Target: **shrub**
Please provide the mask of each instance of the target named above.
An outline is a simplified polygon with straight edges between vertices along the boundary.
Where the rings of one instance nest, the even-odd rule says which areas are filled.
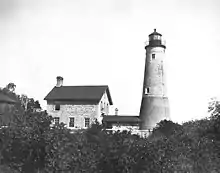
[[[16,115],[14,121],[7,127],[0,129],[0,137],[1,165],[0,170],[7,171],[27,173],[32,172],[67,172],[122,173],[138,173],[144,172],[148,173],[167,172],[188,172],[197,173],[214,172],[220,169],[219,162],[219,148],[220,144],[218,131],[219,127],[218,125],[219,117],[216,115],[212,117],[200,120],[190,121],[181,125],[168,121],[161,121],[154,130],[151,137],[145,139],[126,131],[112,133],[108,133],[103,126],[97,123],[92,125],[92,127],[86,130],[73,133],[62,124],[51,127],[51,123],[52,117],[48,116],[46,112],[37,113],[27,112],[24,114]]]

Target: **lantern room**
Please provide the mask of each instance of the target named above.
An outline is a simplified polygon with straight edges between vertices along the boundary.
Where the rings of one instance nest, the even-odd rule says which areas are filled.
[[[145,48],[150,47],[161,47],[166,48],[165,43],[166,42],[162,40],[162,35],[155,30],[157,29],[154,29],[154,32],[149,35],[149,39],[147,43]]]

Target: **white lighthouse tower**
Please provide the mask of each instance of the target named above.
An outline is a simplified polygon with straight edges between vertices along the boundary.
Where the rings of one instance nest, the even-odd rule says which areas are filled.
[[[140,128],[142,130],[150,129],[154,127],[159,122],[164,119],[170,119],[169,103],[167,95],[166,80],[166,69],[164,61],[165,59],[165,50],[166,48],[165,43],[162,39],[162,35],[155,30],[154,28],[154,32],[149,35],[149,40],[145,47],[146,51],[146,57],[145,68],[143,88],[142,100],[141,104],[140,113],[140,117],[141,121]]]

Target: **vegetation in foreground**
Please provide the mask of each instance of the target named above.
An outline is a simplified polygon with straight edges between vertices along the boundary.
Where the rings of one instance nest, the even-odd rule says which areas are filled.
[[[128,132],[107,133],[102,125],[95,124],[90,128],[82,132],[70,133],[70,130],[66,129],[63,124],[51,127],[52,117],[48,116],[46,112],[25,111],[17,113],[13,113],[14,118],[12,123],[8,127],[0,129],[0,172],[7,173],[14,173],[18,172],[27,173],[80,173],[82,172],[95,173],[173,173],[186,172],[193,173],[218,173],[220,169],[220,104],[217,102],[213,102],[214,104],[210,106],[211,116],[205,119],[187,122],[181,125],[165,120],[160,122],[149,138],[145,139],[132,135]]]

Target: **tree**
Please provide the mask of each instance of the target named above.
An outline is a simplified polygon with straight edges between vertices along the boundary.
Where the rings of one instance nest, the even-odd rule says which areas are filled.
[[[162,136],[169,137],[174,133],[182,128],[182,126],[180,124],[172,122],[173,121],[167,120],[162,120],[158,123],[157,124],[155,128],[154,128],[151,136],[149,137],[152,138],[156,137],[156,138],[160,136],[160,137]]]
[[[9,90],[10,92],[14,92],[16,87],[17,86],[13,83],[8,83],[10,84],[7,84],[5,88]]]
[[[21,105],[25,111],[28,111],[33,112],[37,109],[40,109],[41,111],[41,107],[40,104],[38,100],[35,101],[34,98],[28,98],[28,96],[23,94],[22,94],[20,98],[21,104]]]
[[[27,102],[27,111],[35,112],[36,108],[37,109],[41,110],[41,108],[40,104],[38,100],[35,101],[33,98],[29,98]]]
[[[0,129],[0,138],[3,142],[1,148],[1,154],[3,157],[1,161],[2,164],[7,165],[12,168],[18,171],[25,172],[35,172],[36,170],[40,170],[44,169],[46,154],[45,148],[46,146],[44,135],[50,131],[50,127],[52,119],[52,117],[48,116],[45,112],[37,113],[33,113],[27,112],[23,115],[16,115],[11,124],[6,128]]]
[[[104,126],[98,123],[93,124],[91,127],[85,130],[73,132],[66,128],[64,124],[60,124],[52,126],[52,117],[45,112],[35,112],[31,110],[37,105],[35,99],[29,99],[27,106],[28,111],[15,114],[12,122],[8,127],[0,129],[0,163],[0,169],[10,168],[9,171],[14,172],[33,173],[46,172],[77,172],[120,173],[139,173],[144,172],[148,173],[169,172],[190,172],[194,173],[219,172],[220,152],[219,127],[219,105],[215,104],[213,116],[203,119],[194,121],[190,121],[180,125],[171,121],[164,120],[158,123],[157,127],[153,131],[152,136],[145,139],[126,131],[111,133],[105,130]],[[160,134],[158,138],[154,138],[155,134]]]
[[[40,104],[38,100],[35,101],[34,98],[28,98],[28,96],[24,94],[19,95],[18,96],[15,92],[16,85],[14,83],[11,83],[7,84],[5,88],[1,89],[0,92],[2,92],[8,96],[12,99],[18,102],[15,105],[17,111],[21,112],[22,110],[27,111],[34,112],[36,109],[41,110],[41,108]]]
[[[41,106],[38,100],[37,99],[34,103],[34,108],[37,109],[41,109]]]

